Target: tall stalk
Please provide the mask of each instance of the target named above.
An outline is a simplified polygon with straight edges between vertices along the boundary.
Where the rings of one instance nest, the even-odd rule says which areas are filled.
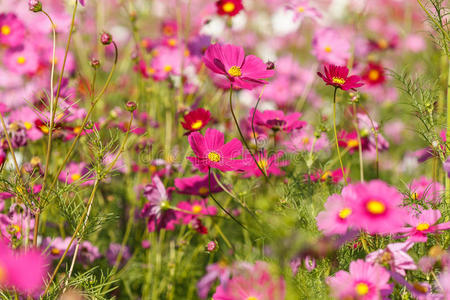
[[[339,146],[338,141],[336,125],[336,101],[337,87],[335,87],[333,98],[333,127],[334,131],[336,148],[340,164],[341,169],[346,186],[348,183],[344,168],[341,155]]]

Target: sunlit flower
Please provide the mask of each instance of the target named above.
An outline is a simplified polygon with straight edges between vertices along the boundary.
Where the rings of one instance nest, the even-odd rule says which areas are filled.
[[[349,76],[349,70],[347,67],[343,66],[329,65],[325,65],[324,68],[324,75],[318,71],[318,74],[324,81],[327,85],[330,85],[343,90],[355,89],[364,85],[360,82],[361,78],[356,75]]]

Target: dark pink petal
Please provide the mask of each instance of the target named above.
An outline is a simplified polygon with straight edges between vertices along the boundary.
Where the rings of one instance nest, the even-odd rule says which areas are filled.
[[[214,150],[219,150],[224,144],[224,134],[218,130],[212,128],[208,128],[205,133],[205,137],[207,149],[208,152]]]
[[[242,144],[240,140],[236,138],[233,139],[224,145],[222,147],[220,150],[221,154],[226,158],[234,158],[240,156],[242,153]]]
[[[194,154],[199,157],[206,157],[207,153],[207,147],[205,139],[199,132],[194,132],[189,135],[188,140],[190,145],[193,150]]]
[[[259,58],[253,55],[247,55],[249,56],[245,57],[244,63],[241,69],[243,77],[255,79],[263,79],[272,77],[274,74],[274,70],[267,70],[267,65]]]

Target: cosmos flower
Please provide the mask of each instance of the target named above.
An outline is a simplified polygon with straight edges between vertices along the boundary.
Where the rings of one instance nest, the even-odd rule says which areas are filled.
[[[379,85],[384,83],[385,81],[384,69],[381,65],[376,63],[370,62],[362,74],[362,78],[366,84],[371,85]]]
[[[366,256],[366,261],[372,263],[377,263],[381,265],[389,265],[391,270],[403,276],[407,275],[406,274],[405,270],[413,270],[418,269],[413,259],[407,252],[414,244],[410,242],[405,242],[403,243],[396,243],[388,244],[386,248],[377,250],[371,253]]]
[[[337,194],[333,194],[328,198],[326,203],[324,204],[325,210],[319,213],[316,218],[317,224],[318,229],[322,231],[326,235],[342,234],[346,233],[350,226],[349,222],[349,218],[352,214],[352,210],[348,204],[343,196]],[[346,194],[349,189],[345,186],[341,194]]]
[[[338,135],[338,145],[349,150],[349,154],[359,150],[358,149],[359,145],[357,137],[357,131],[347,132],[343,129]],[[367,148],[367,140],[361,138],[361,142],[362,150],[366,150]]]
[[[255,162],[251,157],[251,156],[247,151],[243,157],[246,158],[243,166],[244,173],[244,177],[259,177],[263,175],[260,169],[261,167],[267,175],[271,175],[280,176],[285,174],[280,168],[289,164],[289,161],[282,161],[281,158],[285,154],[281,151],[269,156],[266,150],[265,150],[255,155],[255,157],[258,163],[259,167],[257,166]]]
[[[17,123],[25,127],[28,140],[34,141],[38,140],[44,136],[41,130],[35,126],[36,121],[40,119],[32,108],[28,106],[23,106],[23,107],[15,110],[10,113],[9,118],[10,123]]]
[[[85,162],[75,163],[77,162],[70,162],[66,167],[60,174],[58,178],[60,181],[69,184],[78,183],[82,186],[86,186],[93,185],[94,181],[92,178],[92,174],[90,174],[88,166]]]
[[[203,176],[195,175],[191,177],[179,178],[175,178],[174,183],[177,192],[181,194],[196,195],[206,197],[209,195],[209,176],[207,175]],[[212,176],[210,186],[211,184],[211,193],[221,192],[222,188],[218,184],[214,176]]]
[[[188,132],[200,131],[203,128],[208,124],[211,118],[211,115],[209,111],[202,108],[197,108],[184,116],[184,122],[182,121],[181,123],[184,129],[188,130]]]
[[[242,47],[240,47],[228,44],[213,44],[208,47],[203,57],[203,61],[208,68],[215,73],[226,76],[234,87],[238,87],[244,89],[252,89],[258,86],[268,83],[262,79],[268,78],[273,76],[275,70],[268,70],[266,64],[259,58],[253,55],[246,56]]]
[[[342,34],[339,30],[330,28],[324,28],[316,31],[314,35],[313,42],[313,54],[318,60],[327,64],[340,65],[346,65],[348,60],[351,55],[351,50],[350,41],[345,37]]]
[[[193,132],[188,136],[189,143],[196,157],[187,157],[193,164],[196,167],[203,172],[207,172],[209,168],[216,168],[223,172],[230,171],[235,171],[241,168],[243,162],[239,159],[234,159],[242,154],[242,143],[236,138],[235,138],[225,144],[224,141],[224,134],[216,129],[208,128],[206,131],[204,136],[198,132]]]
[[[47,237],[43,240],[41,249],[46,249],[46,254],[52,259],[59,259],[64,253],[70,243],[71,239],[72,238],[68,237],[64,239],[60,237],[57,237],[53,239],[49,237]],[[73,243],[68,251],[67,256],[72,256],[74,252],[75,244]]]
[[[354,90],[359,87],[363,86],[363,82],[360,82],[361,78],[356,75],[349,76],[349,69],[344,66],[328,65],[324,65],[324,76],[321,72],[316,73],[325,81],[326,85],[330,85],[343,90],[347,90],[352,89]]]
[[[266,110],[262,112],[257,110],[251,109],[248,117],[248,121],[251,125],[252,118],[254,113],[254,124],[259,126],[263,126],[274,131],[279,131],[290,132],[295,129],[300,129],[304,127],[307,123],[299,120],[302,114],[298,112],[291,113],[286,115],[280,110]]]
[[[380,266],[375,264],[369,263],[359,259],[359,260],[351,262],[348,272],[342,270],[338,272],[333,276],[328,278],[327,282],[331,289],[331,293],[338,299],[354,299],[375,300],[379,299],[390,294],[391,288],[388,283],[390,276],[387,270]]]
[[[372,181],[348,185],[349,192],[342,195],[352,212],[352,218],[349,219],[350,225],[354,228],[359,228],[364,230],[371,234],[387,234],[397,232],[405,223],[406,210],[399,206],[402,204],[403,196],[397,189],[391,187],[381,180],[372,180]]]
[[[12,47],[16,47],[21,45],[24,41],[26,30],[24,24],[19,20],[15,14],[11,13],[0,13],[0,45]]]
[[[176,215],[174,211],[170,209],[169,198],[167,191],[160,179],[158,175],[152,177],[152,184],[146,185],[144,188],[144,195],[148,202],[146,203],[141,211],[141,217],[148,217],[148,230],[151,232],[164,228],[168,230],[173,230],[174,228],[173,222],[176,220]]]
[[[122,248],[122,245],[117,243],[111,243],[108,248],[106,255],[105,255],[110,265],[114,266],[114,265],[119,254]],[[130,250],[128,246],[124,245],[122,252],[121,265],[125,263],[130,259],[131,255]]]
[[[310,151],[317,152],[329,148],[329,141],[327,136],[325,132],[315,133],[313,128],[310,124],[299,130],[293,130],[290,136],[290,138],[285,141],[284,144],[286,148],[289,152],[296,152],[303,151],[312,152]]]
[[[217,263],[211,264],[206,267],[206,274],[198,281],[197,286],[198,294],[201,299],[206,299],[213,283],[218,279],[220,280],[220,283],[225,285],[228,283],[231,272],[231,267],[222,261]]]
[[[191,203],[186,201],[182,201],[177,204],[177,208],[178,208],[187,212],[176,211],[177,218],[184,224],[189,224],[193,220],[203,216],[209,215],[212,216],[217,214],[217,208],[214,206],[205,206],[205,201],[194,201]],[[191,212],[193,213],[186,213]]]
[[[444,191],[444,186],[440,183],[432,180],[424,176],[413,180],[410,186],[411,196],[413,200],[420,200],[424,201],[428,203],[439,203],[441,200],[440,194]]]
[[[339,168],[338,169],[326,171],[320,170],[316,172],[316,173],[309,176],[309,180],[316,182],[320,181],[323,182],[330,181],[335,184],[341,182],[339,181],[343,180],[343,175],[342,170],[343,169]],[[348,174],[348,170],[344,168],[345,175],[346,174]]]
[[[283,300],[285,297],[285,283],[283,279],[271,275],[268,271],[268,265],[263,262],[256,262],[255,265],[244,266],[244,267],[235,269],[233,273],[234,275],[226,284],[222,284],[218,286],[215,293],[212,298],[214,300],[240,300],[244,299],[248,300],[252,300],[256,299],[261,300],[274,300],[272,299]]]
[[[411,211],[408,218],[406,222],[410,226],[405,226],[397,231],[405,234],[401,237],[408,237],[408,241],[413,242],[427,242],[427,235],[430,233],[438,233],[444,230],[450,229],[450,222],[440,223],[438,225],[438,221],[441,217],[441,212],[438,210],[428,209],[420,212],[418,214],[413,211]]]
[[[5,53],[3,58],[3,62],[6,67],[11,71],[18,74],[25,75],[32,75],[38,70],[39,64],[39,57],[37,53],[33,50],[31,45],[27,45],[19,49],[8,49]]]
[[[242,0],[219,0],[216,2],[217,12],[220,15],[227,15],[231,17],[236,15],[237,14],[244,8],[242,2]]]
[[[294,22],[300,21],[304,19],[305,17],[309,17],[313,19],[319,19],[323,16],[322,15],[318,10],[310,5],[309,0],[293,0],[289,2],[286,7],[294,12]]]

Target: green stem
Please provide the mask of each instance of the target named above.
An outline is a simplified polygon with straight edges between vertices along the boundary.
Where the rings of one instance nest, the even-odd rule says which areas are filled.
[[[364,179],[364,171],[363,162],[362,151],[361,138],[359,130],[359,126],[357,118],[356,108],[356,104],[354,103],[353,102],[354,124],[357,133],[358,147],[359,156],[360,172],[360,179],[363,183]]]
[[[447,80],[447,110],[446,114],[447,120],[446,143],[449,143],[450,139],[450,63],[448,59],[447,60],[448,65]],[[445,198],[447,203],[450,203],[450,178],[447,176],[445,176]]]
[[[338,141],[336,125],[336,101],[337,87],[335,87],[333,99],[333,126],[335,138],[335,142],[339,160],[344,180],[346,185],[348,185],[348,183],[345,172],[342,160],[339,146]]]

